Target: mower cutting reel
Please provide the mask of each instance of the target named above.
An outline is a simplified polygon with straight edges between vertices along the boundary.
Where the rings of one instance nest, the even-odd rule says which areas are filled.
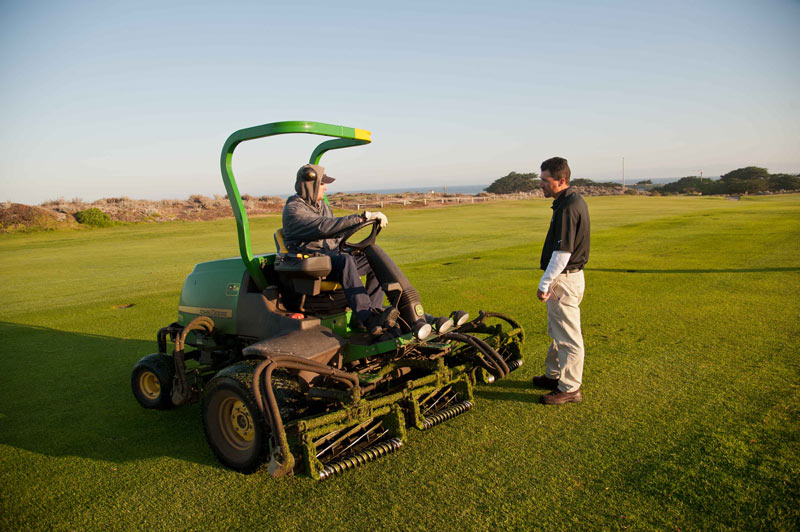
[[[340,289],[324,281],[331,269],[329,256],[292,255],[285,250],[281,231],[275,232],[276,252],[254,256],[251,249],[248,221],[230,165],[234,148],[241,142],[277,134],[306,133],[335,137],[318,145],[309,161],[316,165],[326,151],[369,143],[372,137],[368,131],[314,122],[280,122],[237,131],[224,144],[221,161],[223,180],[235,214],[241,258],[217,260],[196,265],[184,284],[178,309],[178,320],[157,333],[159,353],[146,356],[135,365],[131,378],[134,395],[143,407],[160,409],[201,402],[203,425],[211,450],[224,465],[247,474],[263,467],[274,477],[302,472],[316,479],[326,479],[399,450],[408,440],[407,428],[427,430],[474,408],[473,386],[503,378],[522,364],[523,330],[517,322],[502,314],[481,312],[473,320],[461,309],[441,317],[425,313],[420,295],[390,257],[375,242],[381,228],[375,223],[369,236],[360,242],[349,242],[357,228],[341,238],[341,251],[366,256],[391,305],[401,314],[396,327],[386,328],[378,339],[351,327],[351,312]]]

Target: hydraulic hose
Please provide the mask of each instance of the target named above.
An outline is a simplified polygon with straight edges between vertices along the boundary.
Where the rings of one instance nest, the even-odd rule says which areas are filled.
[[[458,328],[457,331],[463,333],[473,331],[483,324],[486,319],[492,317],[500,319],[507,322],[513,329],[518,329],[520,341],[524,342],[524,332],[521,326],[517,321],[506,315],[500,313],[479,311],[479,316]]]
[[[460,333],[446,333],[441,337],[443,338],[468,344],[475,348],[486,356],[491,363],[495,371],[495,377],[501,378],[507,375],[510,371],[507,365],[500,355],[490,346],[482,340],[476,337]]]
[[[415,332],[427,324],[424,318],[424,311],[419,295],[402,271],[383,249],[373,244],[364,248],[363,252],[378,280],[383,286],[394,283],[399,283],[402,288],[402,293],[398,301],[390,301],[398,310],[409,329],[405,332]]]
[[[492,347],[482,339],[477,337],[470,337],[479,345],[483,347],[482,352],[490,356],[494,357],[502,368],[506,376],[509,372],[510,374],[510,369],[502,356]]]
[[[214,322],[210,317],[204,316],[198,316],[192,320],[184,327],[176,338],[175,343],[175,350],[173,356],[177,386],[173,391],[173,399],[177,399],[180,401],[174,404],[182,404],[188,400],[190,391],[186,377],[185,354],[184,355],[185,340],[189,333],[196,330],[205,330],[208,334],[214,329]]]
[[[291,454],[285,436],[285,432],[279,408],[272,387],[272,374],[274,370],[280,368],[314,372],[344,383],[350,388],[358,388],[359,382],[356,375],[293,355],[272,355],[265,359],[255,368],[253,378],[253,391],[255,400],[258,407],[267,417],[271,427],[273,440],[280,448],[285,461]],[[262,386],[266,393],[266,402],[262,392]]]
[[[491,317],[495,317],[501,319],[505,321],[514,328],[521,328],[520,324],[510,317],[504,314],[500,313],[479,311],[479,318],[482,322],[486,318]]]

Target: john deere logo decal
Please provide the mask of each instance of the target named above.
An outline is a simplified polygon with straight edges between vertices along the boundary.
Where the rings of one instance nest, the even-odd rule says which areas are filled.
[[[421,304],[417,304],[414,309],[416,314],[418,317],[422,317],[424,315],[424,311],[422,306]]]
[[[179,313],[208,316],[214,318],[232,318],[233,313],[231,309],[209,308],[185,306],[182,305],[178,307]]]
[[[237,296],[239,292],[240,284],[238,283],[228,283],[226,289],[226,295],[229,296]]]

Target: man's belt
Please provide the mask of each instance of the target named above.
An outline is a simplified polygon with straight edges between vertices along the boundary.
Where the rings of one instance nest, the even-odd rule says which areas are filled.
[[[569,268],[565,270],[564,269],[564,273],[576,273],[582,270],[584,268],[580,267],[575,267],[573,268]]]

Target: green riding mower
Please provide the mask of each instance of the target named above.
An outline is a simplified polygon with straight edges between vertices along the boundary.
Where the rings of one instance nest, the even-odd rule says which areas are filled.
[[[482,311],[472,320],[463,310],[438,318],[425,313],[418,293],[394,262],[375,242],[381,227],[377,221],[363,223],[341,236],[341,251],[366,256],[391,305],[400,311],[396,326],[377,338],[351,325],[351,313],[340,285],[325,280],[332,267],[327,255],[300,255],[287,253],[280,228],[275,234],[276,252],[253,256],[246,212],[232,172],[232,153],[240,142],[281,134],[302,133],[333,137],[316,147],[308,162],[317,165],[326,151],[371,143],[369,131],[314,122],[289,121],[238,130],[227,139],[221,155],[222,177],[235,214],[241,257],[198,263],[183,284],[176,322],[157,331],[158,352],[144,357],[133,368],[131,379],[134,396],[144,408],[161,409],[201,402],[204,431],[213,453],[225,466],[248,474],[265,465],[273,477],[303,472],[315,479],[324,479],[398,450],[407,440],[408,427],[425,430],[472,409],[474,384],[493,382],[521,366],[524,332],[515,320],[500,314]],[[368,237],[354,241],[369,230]]]

